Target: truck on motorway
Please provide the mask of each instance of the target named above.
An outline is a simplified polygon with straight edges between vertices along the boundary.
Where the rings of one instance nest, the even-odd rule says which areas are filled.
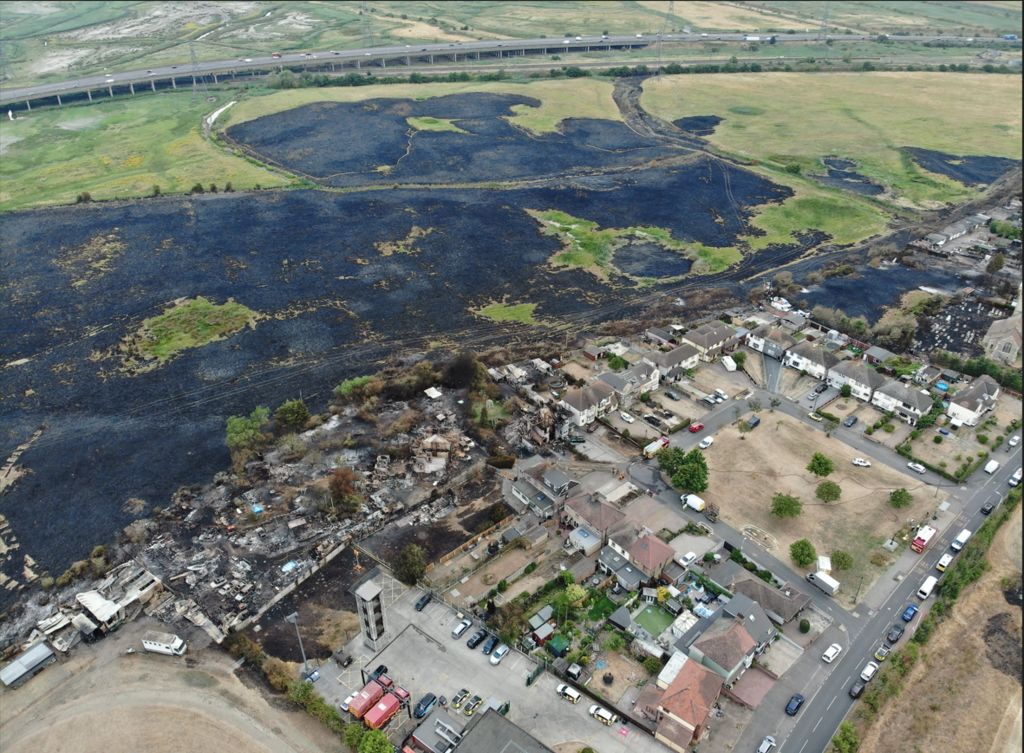
[[[371,710],[384,694],[384,690],[381,684],[374,680],[372,680],[358,692],[355,695],[349,705],[349,713],[356,719],[361,719],[365,714]]]
[[[666,436],[662,436],[647,445],[643,451],[644,457],[648,458],[652,458],[661,450],[669,446],[669,440]]]
[[[984,472],[991,475],[996,472],[1000,466],[999,462],[995,460],[989,460],[984,467]]]
[[[824,571],[818,571],[813,573],[809,573],[806,577],[808,581],[824,592],[830,595],[835,595],[838,591],[840,587],[840,583]]]
[[[911,549],[917,553],[923,553],[932,539],[937,534],[936,529],[926,525],[919,528],[911,544]]]
[[[749,42],[757,42],[761,40],[761,37],[756,35],[747,35],[744,37],[744,41]]]
[[[705,501],[698,496],[693,494],[685,494],[681,496],[681,502],[686,506],[698,512],[703,511],[706,507]]]
[[[181,656],[187,651],[187,643],[181,638],[174,634],[165,633],[154,631],[148,631],[143,635],[141,643],[146,651],[172,656]]]
[[[363,720],[367,727],[371,729],[379,729],[386,725],[398,712],[401,707],[401,703],[398,697],[392,693],[388,693],[379,699],[365,714]]]

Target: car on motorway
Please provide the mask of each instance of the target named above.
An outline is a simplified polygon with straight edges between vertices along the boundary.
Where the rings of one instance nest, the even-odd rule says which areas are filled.
[[[944,572],[948,566],[953,562],[954,556],[952,553],[945,553],[936,564],[936,569],[940,572]]]
[[[469,649],[474,649],[482,643],[487,636],[487,631],[483,629],[480,629],[469,638],[466,644]]]
[[[857,457],[852,460],[852,464],[859,467],[871,467],[871,462],[861,457]]]
[[[885,661],[892,650],[890,646],[883,644],[881,644],[876,650],[873,655],[876,660],[880,662]]]
[[[851,698],[855,699],[859,698],[862,694],[866,686],[864,682],[860,681],[856,681],[849,689],[849,694]]]
[[[591,716],[607,726],[610,726],[618,721],[618,716],[610,712],[606,709],[596,704],[589,706],[588,712]]]
[[[690,433],[698,433],[704,429],[705,425],[699,422],[692,424],[687,428]]]
[[[925,467],[919,463],[913,462],[908,462],[907,467],[916,472],[923,475],[926,471]]]
[[[105,80],[105,83],[110,84],[115,82],[115,79],[111,77],[107,77]]]
[[[985,504],[980,508],[981,514],[986,516],[990,514],[996,507],[995,503],[989,502]]]
[[[917,614],[919,610],[918,606],[914,604],[909,604],[905,609],[901,615],[901,619],[905,622],[911,622]]]
[[[620,418],[629,425],[635,422],[635,418],[628,413],[624,411],[620,411]]]
[[[497,636],[492,635],[487,638],[482,647],[482,652],[484,655],[491,656],[499,641]]]
[[[841,644],[835,643],[830,645],[822,655],[822,660],[827,663],[831,663],[838,657],[842,650]]]
[[[886,641],[892,644],[897,643],[902,637],[905,631],[905,626],[895,622],[886,635]]]
[[[875,661],[869,661],[863,669],[860,675],[861,680],[866,683],[870,682],[876,674],[880,666]]]
[[[699,449],[706,449],[710,447],[714,442],[714,438],[710,436],[703,438],[698,444]]]
[[[1021,438],[1019,435],[1014,435],[1008,440],[1007,445],[1012,448],[1020,444]]]
[[[432,599],[432,592],[426,592],[418,599],[414,606],[415,610],[418,612],[422,611],[428,605]]]
[[[452,708],[459,709],[471,693],[468,689],[463,688],[459,690],[457,694],[452,698],[451,703]]]
[[[478,695],[473,695],[466,703],[463,709],[464,716],[472,716],[481,705],[483,701],[482,697]]]
[[[283,55],[279,52],[273,52],[270,56],[274,59],[280,59]]]
[[[770,753],[776,746],[775,738],[769,735],[764,737],[757,750],[757,753]]]
[[[414,712],[414,718],[420,719],[429,714],[437,702],[437,698],[435,694],[427,692],[420,700],[415,707]]]
[[[154,75],[154,74],[153,70],[149,69],[148,71],[147,69],[147,74],[150,75]]]
[[[569,44],[571,40],[567,38],[562,40],[562,44]]]
[[[848,428],[852,427],[857,424],[858,419],[854,416],[849,416],[843,420],[842,425]]]
[[[495,648],[489,659],[490,663],[494,666],[498,666],[501,662],[510,652],[510,647],[503,643]]]
[[[797,693],[790,698],[785,708],[786,715],[795,716],[804,703],[805,699],[802,694]]]

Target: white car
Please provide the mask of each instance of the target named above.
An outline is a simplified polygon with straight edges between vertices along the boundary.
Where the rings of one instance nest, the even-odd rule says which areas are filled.
[[[879,665],[873,661],[869,661],[865,666],[860,675],[861,680],[866,683],[871,681],[879,669]]]
[[[1014,435],[1009,439],[1007,443],[1009,447],[1015,447],[1019,444],[1021,439],[1019,435]]]
[[[822,660],[827,663],[831,663],[838,657],[842,650],[842,645],[835,643],[830,645],[822,655]]]
[[[773,736],[766,736],[762,741],[757,749],[757,753],[770,753],[776,746],[776,742]]]
[[[698,447],[701,449],[706,449],[710,447],[714,442],[714,437],[708,436],[699,442]]]
[[[570,40],[567,38],[562,40],[562,44],[569,44],[571,40]]]
[[[340,707],[341,711],[348,712],[351,703],[357,694],[354,693],[347,696],[341,704]]]
[[[472,626],[472,620],[468,619],[463,619],[453,629],[451,634],[453,639],[458,639]]]
[[[489,659],[491,665],[496,666],[500,664],[502,660],[510,651],[510,647],[505,644],[500,644],[491,655]]]
[[[863,458],[857,457],[852,460],[852,464],[859,467],[871,467],[871,462]]]
[[[631,424],[635,422],[635,418],[623,411],[620,414],[621,419],[627,423]]]
[[[922,465],[918,463],[914,462],[907,463],[907,467],[916,472],[920,474],[924,474],[926,472],[926,468]]]
[[[936,569],[940,572],[944,572],[954,559],[954,555],[951,553],[945,553],[936,564]]]
[[[618,721],[619,717],[600,706],[595,704],[590,706],[588,712],[594,718],[606,725],[610,726]]]
[[[686,553],[678,562],[682,567],[687,568],[691,565],[696,561],[697,557],[696,553],[691,551]]]

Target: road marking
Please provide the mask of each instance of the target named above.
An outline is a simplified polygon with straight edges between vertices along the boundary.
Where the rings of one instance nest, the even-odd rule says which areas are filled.
[[[838,698],[836,695],[828,705],[826,708],[826,711],[829,710]]]
[[[816,723],[812,729],[812,733],[816,731],[821,722],[823,718],[824,717],[819,717],[818,721]]]
[[[801,747],[798,752],[798,753],[802,753],[804,749],[807,745],[809,741],[807,740],[806,739],[804,743]]]

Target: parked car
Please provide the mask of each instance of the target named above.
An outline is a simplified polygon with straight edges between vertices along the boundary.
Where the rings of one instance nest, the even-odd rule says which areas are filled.
[[[472,716],[481,705],[483,700],[479,695],[473,695],[465,705],[463,709],[464,716]]]
[[[703,450],[709,448],[714,442],[714,437],[708,436],[699,442],[698,447]]]
[[[665,396],[672,400],[680,400],[680,396],[675,392],[671,390],[665,390]]]
[[[857,424],[858,419],[854,416],[851,415],[844,419],[842,423],[843,426],[848,428],[852,427]]]
[[[995,503],[989,502],[981,507],[980,511],[982,515],[989,515],[995,508]]]
[[[815,401],[817,398],[818,394],[816,391],[812,391],[805,396],[805,399],[809,401]]]
[[[922,465],[918,463],[914,462],[908,462],[907,467],[916,472],[920,474],[924,474],[926,472],[926,468]]]
[[[466,618],[457,624],[453,629],[451,634],[453,639],[458,639],[471,627],[472,623],[471,619]]]
[[[556,688],[556,693],[566,700],[574,704],[578,703],[582,696],[576,689],[565,683],[561,683]]]
[[[495,666],[499,665],[503,659],[511,650],[509,646],[502,643],[494,650],[490,657],[490,663]]]
[[[415,604],[415,611],[421,611],[429,604],[432,599],[432,592],[426,592],[419,598]]]
[[[635,423],[635,418],[625,411],[621,411],[620,416],[622,420],[629,424]]]
[[[891,644],[897,643],[902,637],[905,631],[904,626],[896,622],[890,629],[886,636],[886,640]]]
[[[698,433],[704,429],[705,425],[699,422],[691,424],[688,428],[689,433]]]
[[[1021,438],[1019,435],[1014,435],[1009,439],[1007,443],[1010,448],[1015,447],[1020,444]]]
[[[881,644],[876,650],[873,655],[876,660],[880,662],[885,661],[892,650],[890,646],[883,644]]]
[[[470,690],[462,688],[452,699],[451,704],[452,708],[459,709],[470,694]]]
[[[369,678],[372,681],[378,680],[383,676],[387,674],[388,670],[387,666],[383,664],[377,666],[375,670],[371,674]]]
[[[850,697],[855,699],[861,696],[866,686],[864,682],[860,681],[857,681],[850,687],[849,692]]]
[[[585,438],[578,435],[573,434],[568,437],[569,442],[573,444],[581,444],[585,442]]]
[[[810,419],[816,422],[821,422],[825,419],[816,412],[812,412],[807,414]]]
[[[871,462],[863,458],[857,457],[852,460],[852,464],[859,467],[871,467]]]
[[[790,716],[795,716],[803,704],[805,700],[804,696],[798,693],[790,697],[785,709],[786,714]]]
[[[484,643],[482,650],[482,654],[490,656],[496,647],[499,641],[498,636],[491,635]]]
[[[757,753],[770,753],[776,746],[776,742],[773,736],[765,736],[761,742],[757,750]]]
[[[428,715],[437,702],[437,698],[435,694],[427,692],[420,700],[415,707],[414,712],[414,716],[416,719],[420,719]]]
[[[909,604],[903,612],[901,617],[904,622],[911,622],[919,611],[919,607],[914,604]]]
[[[831,663],[838,657],[842,650],[841,644],[835,643],[830,645],[822,655],[822,660],[827,663]]]
[[[483,629],[480,629],[469,638],[466,644],[469,649],[474,649],[482,643],[487,636],[487,631]]]
[[[593,422],[587,426],[586,431],[588,433],[593,433],[599,428],[599,424],[597,422]]]
[[[696,561],[697,557],[696,553],[691,551],[686,553],[681,559],[677,560],[682,567],[686,568],[693,564]]]
[[[944,436],[949,436],[951,433],[948,429],[942,428],[938,428],[938,432]]]
[[[829,387],[826,382],[822,382],[822,383],[818,385],[814,388],[814,392],[818,394],[824,393]]]
[[[662,428],[662,421],[653,415],[644,415],[644,421],[648,423],[652,426],[656,428]]]
[[[940,572],[944,572],[948,566],[953,562],[954,556],[952,553],[945,553],[940,559],[937,563],[935,568]]]
[[[591,716],[607,726],[616,723],[619,717],[600,706],[595,704],[590,706],[588,712]]]
[[[866,683],[870,682],[876,674],[880,666],[875,661],[869,661],[863,669],[860,675],[861,680]]]
[[[343,712],[348,712],[351,703],[357,694],[354,693],[347,696],[340,705],[340,710]]]

